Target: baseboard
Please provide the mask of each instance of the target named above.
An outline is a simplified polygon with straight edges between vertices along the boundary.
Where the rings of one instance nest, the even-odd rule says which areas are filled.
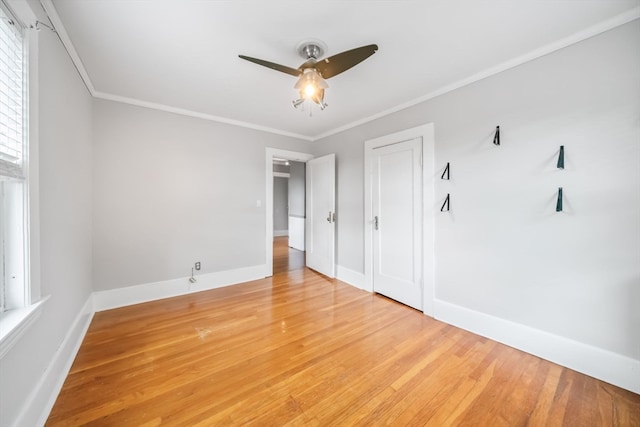
[[[54,355],[50,363],[32,392],[26,400],[20,413],[16,420],[15,426],[43,426],[47,419],[61,389],[87,331],[94,314],[91,295],[76,317],[61,345]]]
[[[274,230],[274,237],[277,237],[288,236],[289,234],[288,230]]]
[[[633,392],[640,394],[640,361],[628,357],[510,321],[475,311],[440,300],[435,300],[435,318],[447,323],[518,349],[555,363]]]
[[[365,289],[364,285],[365,283],[365,278],[364,274],[352,270],[336,264],[336,278],[350,285],[360,289]]]
[[[265,264],[242,268],[199,275],[195,275],[197,283],[190,283],[189,277],[150,283],[103,291],[93,292],[95,312],[161,299],[183,295],[259,279],[265,277],[266,268]]]

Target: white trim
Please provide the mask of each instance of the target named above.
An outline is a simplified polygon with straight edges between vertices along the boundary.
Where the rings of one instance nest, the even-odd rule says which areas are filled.
[[[64,27],[55,9],[52,0],[39,0],[60,36],[63,44],[92,96],[103,99],[179,114],[224,123],[275,134],[297,138],[309,141],[316,141],[397,112],[491,76],[523,64],[582,41],[640,18],[640,7],[636,7],[612,18],[597,24],[510,60],[438,89],[415,99],[345,125],[313,136],[299,134],[222,117],[146,101],[96,91],[83,64]]]
[[[36,303],[18,309],[6,311],[0,314],[0,360],[9,351],[41,314],[44,303],[49,297],[49,295]]]
[[[39,175],[39,68],[39,44],[37,32],[28,30],[35,25],[37,18],[29,3],[25,0],[3,0],[15,14],[17,19],[25,28],[23,35],[25,42],[25,52],[28,80],[26,86],[26,92],[25,102],[28,113],[25,118],[26,127],[25,131],[28,139],[28,150],[25,154],[27,158],[25,170],[27,178],[25,182],[26,209],[24,213],[26,218],[25,238],[28,246],[28,255],[25,259],[25,283],[28,283],[26,303],[36,303],[41,299],[40,272],[40,258]]]
[[[274,230],[274,236],[277,237],[288,236],[289,234],[288,230]]]
[[[508,70],[585,40],[640,18],[640,7],[637,7],[615,17],[573,34],[569,36],[487,69],[442,87],[420,97],[380,112],[326,132],[313,136],[311,141],[316,141],[392,114],[476,82]]]
[[[273,172],[273,176],[276,177],[286,178],[290,178],[290,173],[278,172]]]
[[[28,1],[26,0],[2,0],[9,8],[13,13],[18,20],[22,27],[29,28],[36,23],[37,17],[33,11]]]
[[[28,170],[27,187],[27,213],[28,219],[27,226],[29,252],[28,261],[29,289],[29,301],[34,302],[41,299],[40,245],[40,195],[39,186],[40,182],[39,175],[40,168],[39,163],[39,131],[40,127],[39,114],[39,38],[34,31],[28,31],[27,35],[28,47],[28,95],[27,100],[28,108],[27,127],[28,141],[28,157],[27,166]],[[35,15],[31,18],[35,20]]]
[[[309,141],[313,141],[312,137],[306,135],[298,134],[274,128],[263,126],[242,121],[204,113],[147,101],[100,92],[96,92],[92,95],[97,98],[118,102],[141,107],[177,114],[236,126],[294,138]]]
[[[265,264],[253,266],[199,275],[195,275],[197,283],[191,283],[187,277],[126,287],[93,292],[95,312],[146,302],[183,295],[222,287],[264,278],[266,268]]]
[[[361,273],[336,264],[336,278],[341,281],[356,288],[369,291],[365,288],[365,274]]]
[[[291,161],[306,162],[312,159],[313,155],[307,153],[297,152],[267,147],[265,150],[265,196],[266,222],[265,245],[265,277],[269,277],[273,275],[273,237],[274,239],[273,228],[273,161],[274,157]]]
[[[92,301],[92,296],[90,295],[69,329],[61,345],[54,354],[51,362],[46,369],[42,376],[25,401],[15,423],[16,426],[41,426],[45,424],[47,419],[61,389],[88,329],[94,314]]]
[[[75,66],[89,92],[92,96],[96,96],[97,93],[82,61],[75,48],[53,4],[52,0],[39,0],[42,6],[52,23],[62,43]]]
[[[364,257],[365,264],[363,289],[373,293],[373,250],[372,227],[373,208],[372,203],[372,164],[373,150],[378,147],[418,138],[422,138],[422,153],[423,161],[422,169],[423,189],[422,194],[423,212],[422,235],[423,245],[422,249],[423,255],[422,265],[423,279],[423,312],[428,315],[433,316],[433,304],[435,292],[435,276],[434,265],[435,253],[434,194],[434,152],[434,124],[424,125],[365,141],[364,146]]]
[[[435,304],[435,318],[442,321],[550,361],[628,390],[640,394],[640,361],[618,354],[527,326],[489,315],[460,306],[436,299]]]

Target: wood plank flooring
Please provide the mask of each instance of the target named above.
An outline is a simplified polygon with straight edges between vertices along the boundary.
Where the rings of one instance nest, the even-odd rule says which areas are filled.
[[[640,426],[640,396],[432,319],[419,312],[377,295],[373,295],[304,268],[304,254],[286,247],[286,239],[277,239],[274,251],[274,277],[200,293],[96,313],[74,363],[49,418],[47,426],[233,426],[240,425],[273,426],[376,426],[380,425],[409,426]]]

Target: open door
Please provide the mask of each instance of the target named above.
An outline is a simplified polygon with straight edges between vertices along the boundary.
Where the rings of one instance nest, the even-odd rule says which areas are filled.
[[[306,173],[306,262],[308,267],[331,278],[335,277],[335,154],[330,154],[325,156],[313,159],[307,162]]]

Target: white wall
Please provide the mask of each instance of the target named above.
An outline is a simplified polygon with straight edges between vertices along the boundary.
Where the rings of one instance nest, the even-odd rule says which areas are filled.
[[[47,29],[37,33],[39,52],[36,56],[38,81],[32,82],[31,89],[39,94],[39,101],[31,105],[33,119],[39,119],[39,212],[34,212],[40,219],[40,276],[42,296],[51,296],[45,303],[42,313],[15,345],[0,361],[0,425],[35,425],[49,403],[48,399],[60,380],[60,367],[54,362],[67,359],[60,353],[69,350],[68,343],[76,329],[77,321],[86,323],[90,314],[82,311],[91,294],[91,239],[92,217],[91,195],[92,191],[91,98],[57,36]],[[36,3],[34,8],[43,22],[47,22]]]
[[[288,203],[289,198],[288,191],[288,183],[289,179],[285,177],[274,177],[273,196],[273,230],[275,236],[281,235],[286,235],[288,228]]]
[[[302,162],[290,161],[290,176],[288,182],[289,208],[289,215],[304,218],[305,216],[305,176],[306,164]]]
[[[48,403],[41,398],[55,387],[61,354],[90,314],[83,314],[92,289],[103,290],[186,277],[194,261],[202,261],[203,273],[264,264],[265,217],[264,204],[265,147],[337,155],[337,262],[352,272],[363,272],[363,141],[424,123],[435,123],[437,169],[451,161],[451,182],[436,181],[437,207],[447,192],[452,194],[452,212],[436,217],[436,298],[440,301],[544,331],[640,361],[640,206],[640,102],[640,22],[635,22],[411,108],[309,145],[303,141],[91,98],[55,34],[41,30],[39,68],[40,197],[39,204],[42,295],[50,295],[41,316],[0,362],[0,425],[11,425],[17,420],[31,426]],[[556,187],[564,186],[566,213],[553,212]],[[566,148],[566,171],[554,169],[557,150],[562,143]],[[495,124],[503,128],[502,147],[493,147],[491,140]]]
[[[201,274],[220,272],[265,264],[265,147],[304,151],[308,150],[309,142],[174,114],[95,99],[93,120],[94,140],[94,202],[93,281],[95,290],[106,290],[187,277],[195,261],[202,262]]]
[[[337,265],[363,273],[363,141],[426,123],[435,124],[436,205],[431,208],[438,209],[447,193],[451,193],[451,212],[436,214],[436,300],[458,307],[542,331],[638,361],[640,353],[640,182],[640,20],[626,25],[402,111],[316,142],[313,154],[337,153],[338,174],[337,223]],[[564,187],[565,213],[555,213],[556,188]],[[566,146],[566,169],[562,172],[555,167],[559,145]],[[502,146],[491,144],[496,124],[502,129]],[[451,162],[451,181],[441,181],[439,177],[447,162]]]

